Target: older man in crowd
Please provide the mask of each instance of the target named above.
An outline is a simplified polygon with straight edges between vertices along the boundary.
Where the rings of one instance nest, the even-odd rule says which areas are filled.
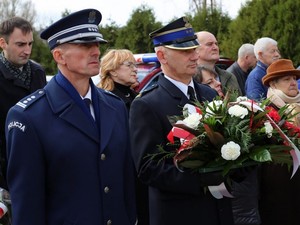
[[[248,76],[251,71],[255,66],[257,61],[256,57],[254,53],[254,45],[249,43],[244,43],[246,44],[242,44],[238,51],[238,59],[231,66],[227,68],[227,71],[235,75],[239,84],[243,96],[246,95],[245,90],[245,83]]]
[[[206,31],[202,31],[196,33],[199,44],[200,44],[198,48],[199,54],[197,64],[211,69],[215,71],[218,75],[217,79],[221,82],[222,86],[222,92],[225,93],[229,90],[233,91],[237,91],[240,96],[242,93],[237,80],[235,76],[227,71],[217,67],[216,64],[220,57],[219,52],[219,48],[218,43],[215,36],[211,33]]]
[[[267,87],[262,83],[262,79],[265,75],[267,69],[270,64],[277,60],[281,57],[280,53],[278,49],[277,42],[273,39],[268,37],[264,37],[257,40],[254,46],[254,52],[257,59],[258,60],[256,66],[250,73],[246,81],[245,88],[246,94],[249,99],[259,100],[267,97]]]

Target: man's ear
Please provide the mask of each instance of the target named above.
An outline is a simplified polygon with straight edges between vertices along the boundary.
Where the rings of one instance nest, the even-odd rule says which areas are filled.
[[[59,64],[65,64],[65,62],[62,49],[60,48],[55,48],[52,52],[53,57],[55,61]]]
[[[259,59],[263,58],[263,53],[264,52],[260,51],[258,53],[259,58],[258,56]]]
[[[160,49],[156,51],[156,54],[158,59],[161,64],[166,64],[167,63],[166,54],[164,49]]]
[[[2,36],[0,39],[0,47],[1,49],[5,49],[5,48],[7,44],[4,38]]]

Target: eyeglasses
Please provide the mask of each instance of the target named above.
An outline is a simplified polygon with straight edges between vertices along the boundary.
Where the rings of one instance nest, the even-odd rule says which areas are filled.
[[[124,65],[133,69],[136,68],[137,68],[137,63],[131,62],[124,62],[120,64],[123,65]]]

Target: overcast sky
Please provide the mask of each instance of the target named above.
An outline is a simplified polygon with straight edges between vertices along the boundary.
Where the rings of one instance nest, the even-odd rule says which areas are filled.
[[[142,4],[146,4],[153,9],[158,21],[165,23],[174,18],[178,18],[184,15],[184,13],[189,11],[189,0],[118,0],[49,0],[30,0],[33,2],[38,15],[38,23],[35,25],[40,25],[44,27],[49,25],[51,21],[55,21],[61,18],[61,14],[67,9],[72,12],[74,12],[86,8],[97,8],[102,14],[102,20],[101,24],[110,24],[111,20],[116,22],[119,25],[125,25],[133,10],[137,8]],[[237,14],[239,9],[246,0],[217,0],[217,2],[222,2],[223,10],[227,12],[233,19]]]

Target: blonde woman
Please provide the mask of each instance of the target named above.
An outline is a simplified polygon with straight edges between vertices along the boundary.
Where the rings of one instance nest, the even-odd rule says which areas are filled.
[[[98,87],[110,91],[121,98],[125,103],[129,111],[131,103],[137,94],[131,87],[131,86],[137,82],[137,71],[136,62],[133,54],[130,50],[124,49],[109,49],[104,55],[101,59],[100,80]]]

